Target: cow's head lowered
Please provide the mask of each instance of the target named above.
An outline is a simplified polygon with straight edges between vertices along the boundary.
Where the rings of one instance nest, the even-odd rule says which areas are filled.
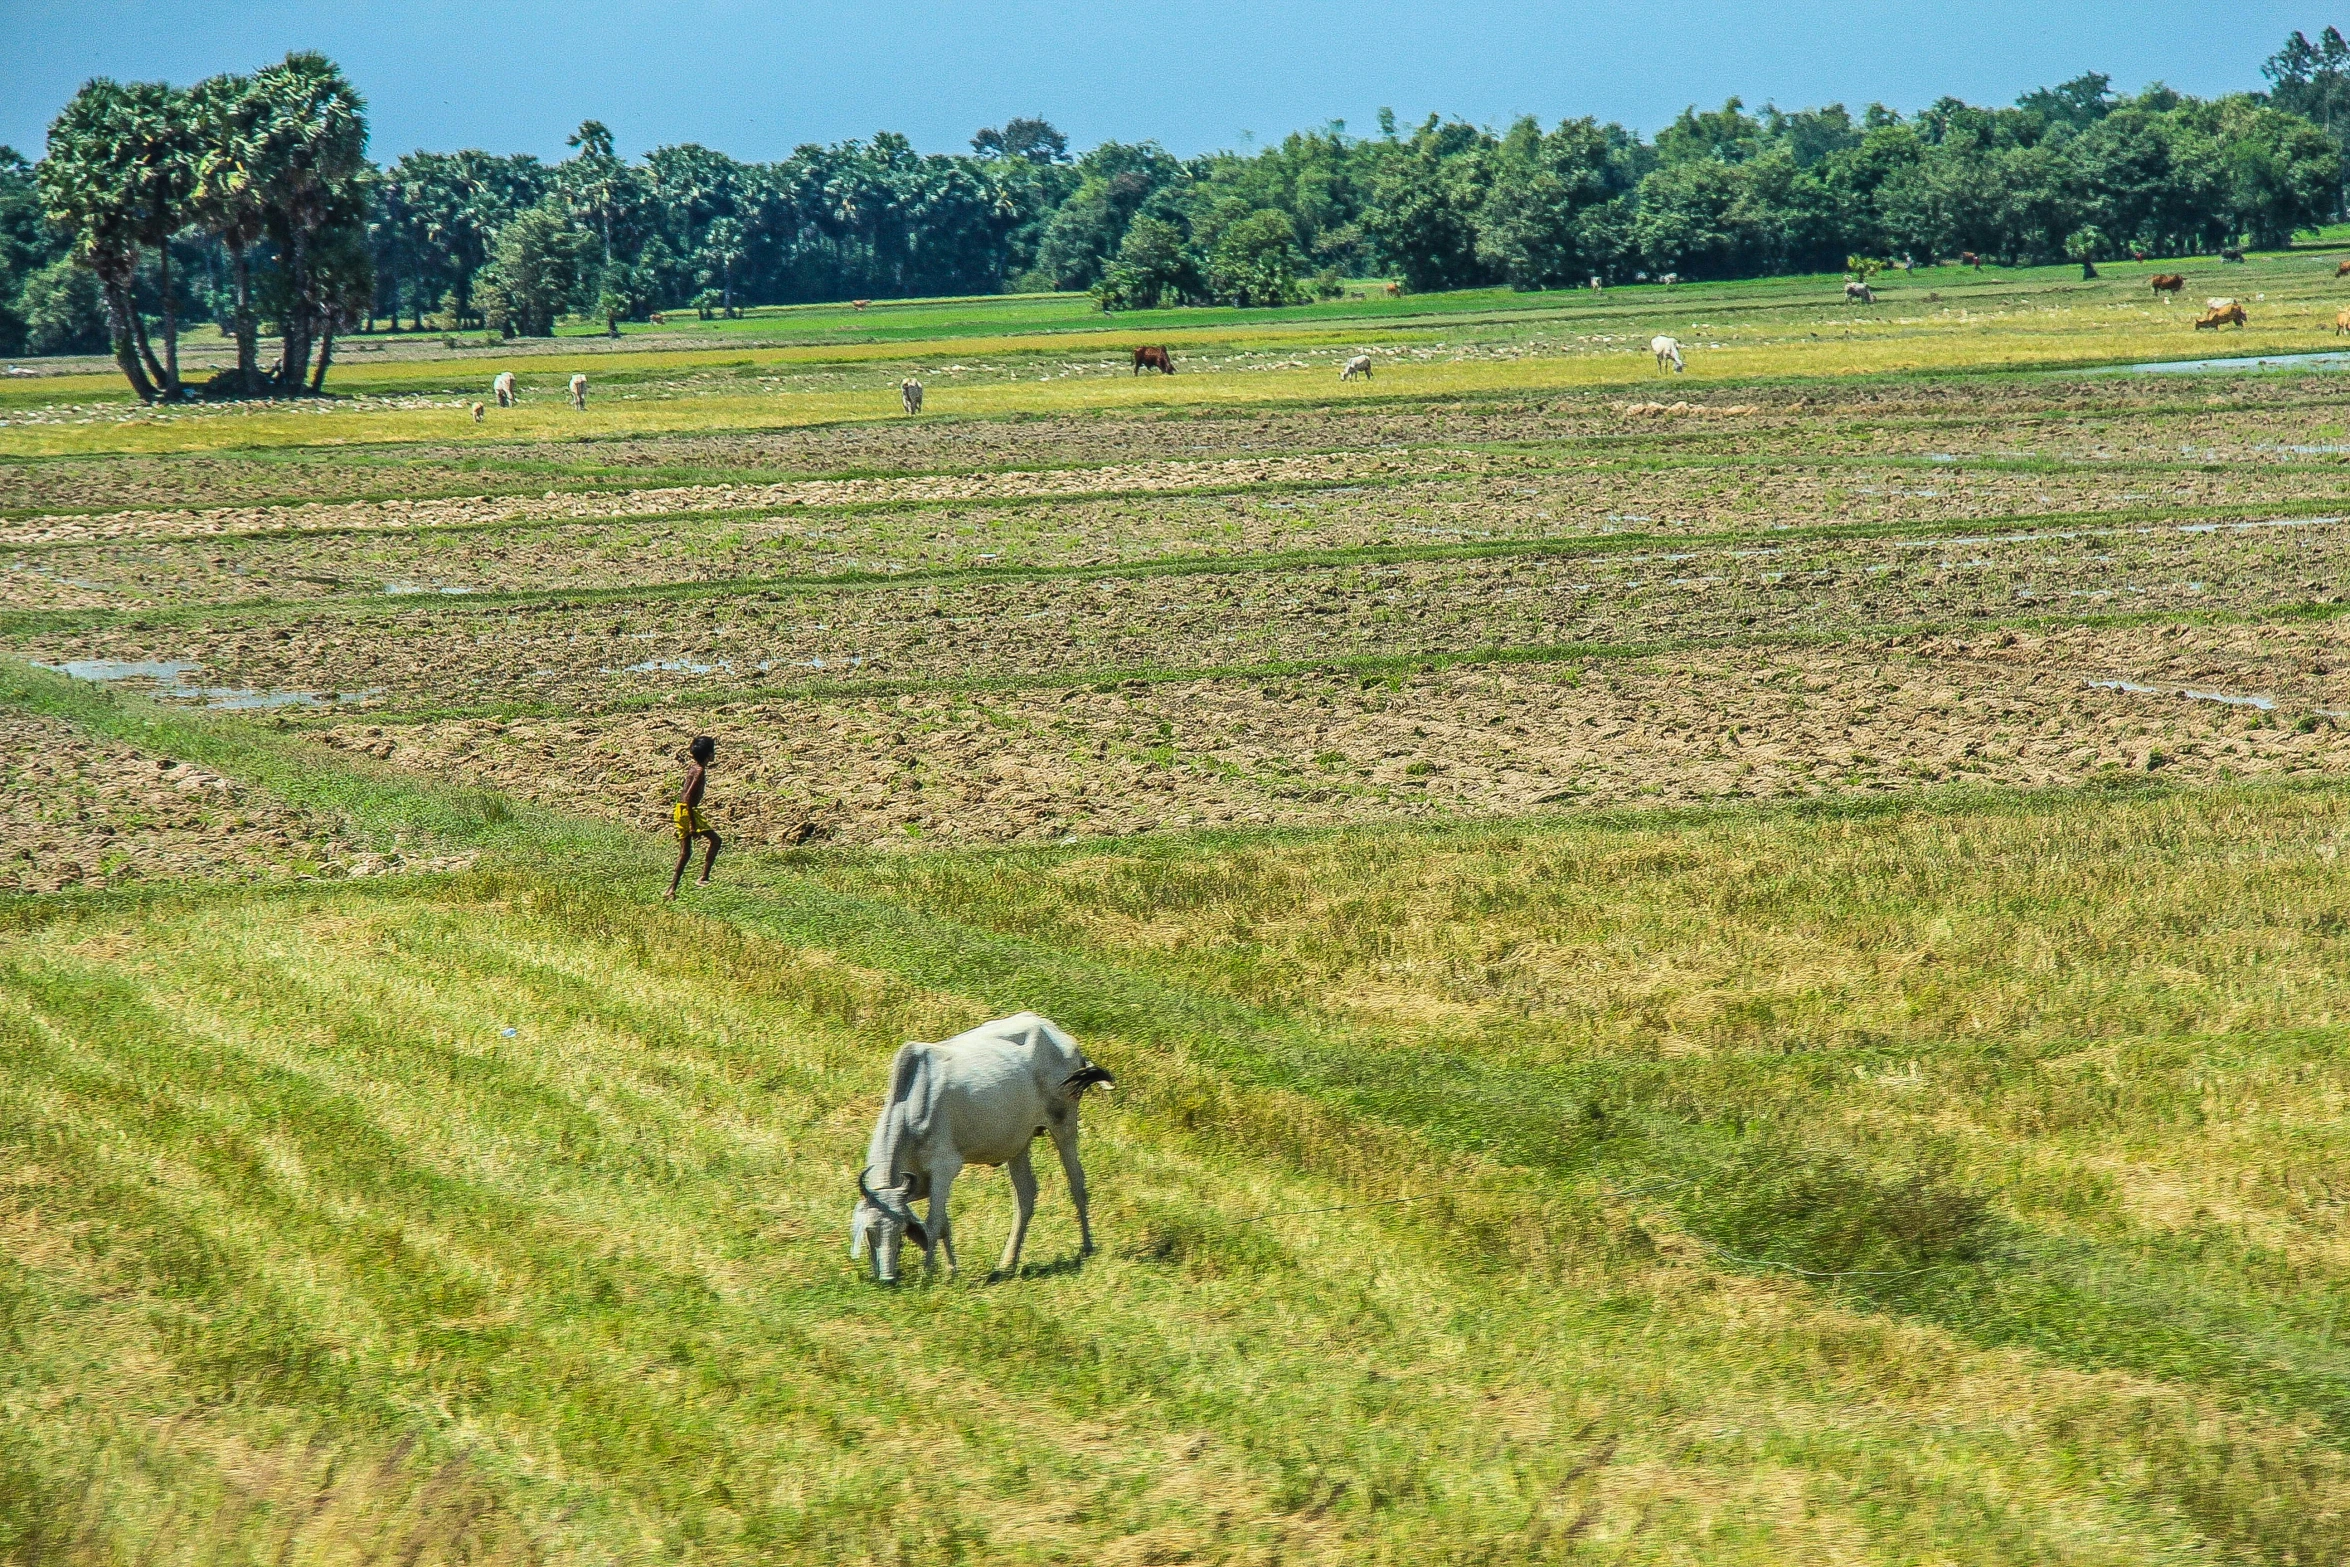
[[[852,1259],[861,1257],[870,1251],[874,1276],[881,1283],[895,1283],[902,1244],[910,1236],[918,1247],[928,1250],[928,1233],[911,1208],[916,1184],[914,1175],[906,1175],[898,1185],[877,1191],[868,1184],[866,1170],[860,1169],[858,1176],[860,1199],[852,1215]]]

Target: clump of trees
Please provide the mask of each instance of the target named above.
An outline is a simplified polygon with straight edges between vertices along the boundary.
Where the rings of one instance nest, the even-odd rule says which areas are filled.
[[[1342,276],[1393,275],[1414,291],[1486,286],[1539,289],[1670,273],[1693,279],[1860,269],[1865,259],[1980,253],[2014,263],[2202,253],[2236,242],[2270,247],[2342,214],[2350,131],[2350,43],[2330,28],[2314,42],[2296,32],[2264,68],[2270,90],[2198,101],[2157,85],[2125,98],[2094,72],[1991,109],[1945,98],[1920,111],[1690,107],[1651,139],[1586,118],[1487,129],[1435,117],[1407,130],[1387,111],[1367,138],[1336,122],[1259,150],[1179,159],[1152,143],[1104,143],[1078,156],[1045,119],[1024,116],[976,133],[966,153],[924,156],[893,132],[750,164],[692,143],[624,159],[605,124],[581,124],[564,159],[418,150],[379,170],[367,162],[364,104],[331,62],[314,54],[187,88],[93,80],[63,110],[39,165],[0,148],[0,353],[111,351],[142,397],[183,396],[177,345],[184,322],[213,320],[237,341],[237,365],[207,389],[240,396],[319,389],[339,335],[376,328],[545,336],[570,317],[610,330],[665,309],[729,316],[748,304],[1034,290],[1087,290],[1108,311],[1192,304],[1279,306],[1338,292]]]
[[[122,84],[102,77],[84,84],[51,126],[47,154],[31,175],[40,208],[83,282],[49,262],[18,291],[24,336],[80,348],[98,335],[87,315],[94,295],[115,360],[141,399],[160,402],[191,394],[178,365],[181,322],[197,312],[189,273],[210,268],[209,311],[237,343],[237,365],[213,379],[209,391],[240,396],[316,391],[324,382],[336,336],[363,317],[374,286],[368,231],[371,195],[363,101],[331,60],[298,52],[249,76],[216,76],[183,91],[163,83]],[[259,363],[264,320],[280,341],[274,364]]]

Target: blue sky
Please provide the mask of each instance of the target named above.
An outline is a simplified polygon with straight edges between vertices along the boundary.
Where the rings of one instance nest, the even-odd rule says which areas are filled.
[[[2166,0],[1971,0],[1968,4],[1806,0],[1585,4],[1271,0],[1043,5],[1032,0],[872,5],[692,0],[654,7],[607,0],[309,0],[0,0],[0,140],[36,156],[56,107],[89,75],[189,81],[311,46],[339,59],[371,102],[375,156],[470,146],[562,156],[564,135],[588,116],[610,123],[624,153],[692,140],[753,160],[780,157],[797,144],[902,129],[924,151],[960,150],[976,127],[1040,111],[1084,146],[1107,138],[1159,140],[1178,154],[1245,145],[1336,118],[1367,135],[1382,104],[1410,122],[1433,111],[1498,125],[1517,115],[1597,115],[1650,133],[1688,102],[1713,107],[1730,94],[1791,109],[1836,100],[1913,109],[1946,92],[1993,104],[2093,68],[2131,90],[2156,77],[2198,95],[2260,86],[2259,63],[2296,27],[2315,34],[2327,12],[2263,0],[2219,6]]]

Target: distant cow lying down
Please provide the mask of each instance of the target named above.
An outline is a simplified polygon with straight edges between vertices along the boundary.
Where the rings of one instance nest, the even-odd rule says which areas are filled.
[[[2214,308],[2194,322],[2195,329],[2216,329],[2223,325],[2231,324],[2240,328],[2247,326],[2247,316],[2241,304],[2230,304],[2224,309]]]

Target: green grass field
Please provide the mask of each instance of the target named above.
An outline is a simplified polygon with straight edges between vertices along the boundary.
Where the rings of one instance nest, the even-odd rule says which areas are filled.
[[[494,354],[355,357],[333,408],[134,414],[95,381],[11,381],[0,409],[0,1563],[2297,1563],[2350,1558],[2350,1134],[2350,638],[2340,578],[2350,403],[2330,374],[2127,376],[2051,371],[2214,352],[2122,265],[2104,280],[1921,272],[1864,319],[1806,280],[1607,295],[1347,300],[1301,312],[1103,324],[1069,298],[791,310],[593,349],[591,412],[552,406],[569,349],[519,364],[530,399],[478,430],[451,402]],[[894,1047],[1024,1007],[1060,1020],[1122,1083],[1084,1112],[1099,1252],[1084,1258],[1054,1177],[1018,1277],[987,1277],[1011,1204],[993,1171],[958,1187],[962,1274],[876,1287],[846,1255],[854,1176]],[[2334,258],[2293,252],[2226,271],[2265,307],[2218,352],[2323,349]],[[663,905],[673,752],[697,728],[719,736],[717,882]],[[1144,325],[1192,358],[1172,381],[1102,367]],[[1704,342],[1661,414],[1647,332]],[[1365,389],[1322,362],[1354,343],[1396,350]],[[933,381],[919,422],[884,400],[909,365]]]

